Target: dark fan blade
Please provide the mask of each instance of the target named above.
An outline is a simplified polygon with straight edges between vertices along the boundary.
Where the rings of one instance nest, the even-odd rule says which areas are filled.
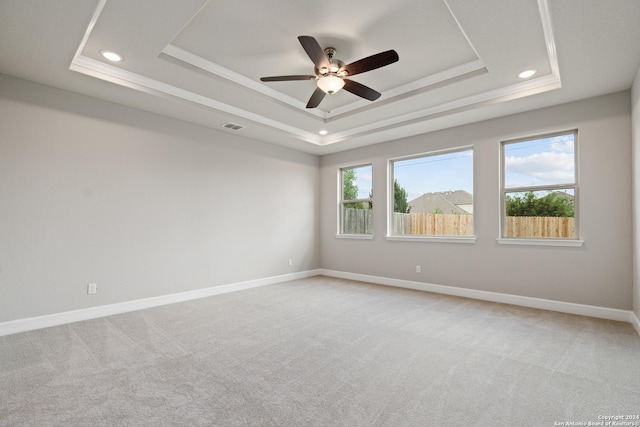
[[[356,95],[371,101],[378,99],[381,95],[380,93],[364,85],[352,80],[344,79],[345,84],[344,89]]]
[[[309,80],[316,79],[316,76],[308,75],[288,75],[284,76],[262,77],[259,79],[264,82],[286,81],[305,80]]]
[[[339,71],[347,71],[347,76],[351,76],[362,73],[388,65],[399,60],[398,55],[395,50],[389,50],[362,59],[343,66]]]
[[[316,88],[316,89],[309,100],[306,106],[306,108],[314,108],[318,106],[325,96],[325,92],[320,89],[321,88]]]
[[[299,36],[298,39],[306,52],[312,61],[318,69],[327,68],[327,70],[330,66],[329,61],[322,48],[319,44],[316,39],[310,36]]]

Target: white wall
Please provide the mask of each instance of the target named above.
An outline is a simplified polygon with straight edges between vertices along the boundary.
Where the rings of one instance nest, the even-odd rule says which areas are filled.
[[[249,140],[223,131],[215,131],[95,99],[0,75],[0,322],[286,274],[319,268],[319,195],[318,157]],[[98,283],[98,294],[86,296],[87,283]],[[289,257],[295,261],[292,267],[287,266]]]
[[[625,92],[450,129],[328,156],[321,157],[321,262],[323,269],[503,293],[627,310],[632,307],[631,153],[630,93]],[[586,241],[582,248],[517,246],[498,245],[496,241],[499,231],[499,149],[501,140],[579,128],[579,180],[580,237]],[[386,241],[386,200],[387,162],[388,158],[474,144],[474,217],[476,244],[431,243]],[[336,239],[337,219],[337,191],[336,172],[338,167],[373,162],[374,208],[374,240]],[[422,274],[415,273],[415,265],[422,265]]]
[[[633,174],[633,220],[634,224],[633,243],[633,262],[634,266],[633,279],[634,286],[633,291],[633,309],[637,317],[640,318],[640,67],[632,87],[632,128]]]

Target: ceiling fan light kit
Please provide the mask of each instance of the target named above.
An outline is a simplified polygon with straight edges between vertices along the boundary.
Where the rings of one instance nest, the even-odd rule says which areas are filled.
[[[398,54],[393,50],[382,52],[362,59],[346,65],[341,61],[333,58],[337,50],[331,46],[323,50],[316,39],[310,36],[299,36],[298,39],[315,66],[315,75],[290,75],[267,77],[259,79],[264,82],[306,80],[317,79],[317,87],[308,102],[306,108],[314,108],[318,106],[326,94],[334,94],[343,88],[348,91],[367,100],[374,101],[380,97],[381,93],[345,77],[358,74],[382,67],[398,61]]]
[[[335,93],[344,87],[345,83],[343,79],[335,75],[330,74],[325,76],[320,77],[317,81],[317,86],[327,94],[331,94]]]
[[[317,87],[327,94],[332,94],[337,92],[344,87],[345,83],[343,78],[346,74],[345,70],[340,71],[345,64],[341,61],[333,58],[336,52],[336,49],[332,47],[324,48],[324,52],[329,61],[329,67],[322,67],[321,69],[315,68],[317,78]]]

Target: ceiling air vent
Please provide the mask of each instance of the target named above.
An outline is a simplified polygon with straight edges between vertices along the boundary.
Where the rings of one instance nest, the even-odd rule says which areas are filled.
[[[243,129],[245,126],[237,124],[230,122],[228,122],[224,124],[223,127],[229,129],[236,131]]]

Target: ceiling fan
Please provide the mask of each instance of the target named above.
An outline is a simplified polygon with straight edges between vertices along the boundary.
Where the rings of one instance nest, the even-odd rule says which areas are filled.
[[[378,99],[382,95],[371,88],[352,80],[345,78],[358,74],[373,70],[390,64],[400,60],[395,50],[389,50],[359,60],[346,65],[342,61],[333,58],[337,49],[330,47],[323,49],[314,37],[308,36],[299,36],[298,39],[315,66],[315,75],[290,75],[267,77],[263,77],[259,80],[265,82],[307,80],[317,79],[317,86],[305,108],[316,108],[327,94],[333,94],[343,88],[349,92],[371,101]]]

